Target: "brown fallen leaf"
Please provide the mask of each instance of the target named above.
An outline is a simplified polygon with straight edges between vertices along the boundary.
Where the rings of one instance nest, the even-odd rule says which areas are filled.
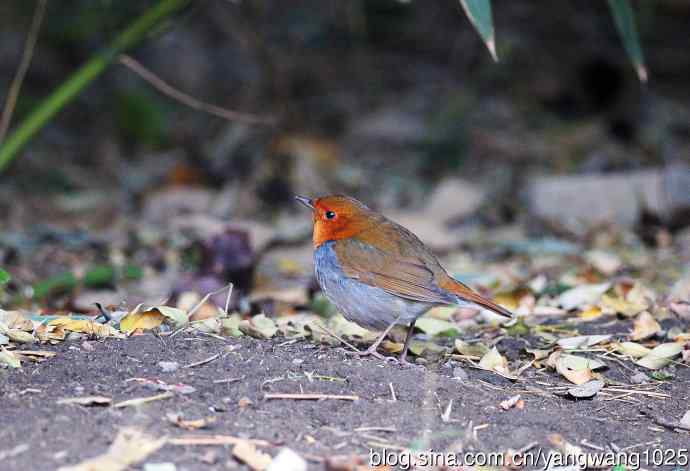
[[[57,471],[123,471],[133,465],[142,461],[148,456],[163,446],[167,442],[167,437],[156,438],[146,434],[141,430],[133,428],[124,428],[119,431],[115,439],[107,451],[103,454],[87,460],[73,466],[60,467]]]
[[[514,407],[518,409],[524,409],[524,400],[522,400],[520,395],[518,394],[507,399],[501,402],[500,405],[501,409],[506,410],[506,411]]]
[[[192,420],[186,420],[179,414],[168,413],[166,416],[168,420],[173,424],[181,428],[188,430],[195,430],[200,429],[207,428],[211,425],[216,422],[217,418],[213,416]]]

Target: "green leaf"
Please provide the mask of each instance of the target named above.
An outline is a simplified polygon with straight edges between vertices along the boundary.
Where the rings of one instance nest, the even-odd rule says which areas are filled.
[[[634,13],[630,5],[629,0],[608,0],[609,7],[611,11],[617,29],[622,39],[624,46],[641,82],[646,82],[648,75],[644,60],[643,53],[640,44],[639,37],[635,23]]]
[[[496,51],[494,30],[492,16],[491,0],[459,0],[466,14],[486,45],[494,60],[498,63],[498,59]]]
[[[10,274],[1,268],[0,269],[0,285],[8,283],[11,279],[11,278]]]

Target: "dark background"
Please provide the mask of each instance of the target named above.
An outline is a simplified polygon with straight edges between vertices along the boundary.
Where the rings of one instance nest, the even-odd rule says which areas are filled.
[[[121,64],[115,64],[41,132],[1,180],[21,193],[78,191],[87,188],[144,191],[170,180],[220,187],[231,182],[273,208],[294,192],[340,191],[384,197],[382,205],[413,205],[442,176],[459,175],[518,191],[524,176],[532,172],[561,173],[606,172],[662,165],[688,157],[690,133],[689,98],[690,57],[685,52],[690,5],[681,1],[638,2],[635,10],[650,74],[649,84],[641,85],[628,61],[605,2],[495,2],[494,14],[500,63],[495,65],[456,1],[274,1],[238,2],[210,0],[198,2],[154,32],[132,55],[167,82],[196,97],[219,106],[275,118],[276,126],[241,126],[188,108],[163,96]],[[68,1],[49,4],[37,47],[13,120],[14,124],[91,55],[154,1]],[[0,9],[0,90],[6,90],[18,64],[33,10],[33,2],[4,2]],[[318,181],[307,185],[294,168],[312,168]]]

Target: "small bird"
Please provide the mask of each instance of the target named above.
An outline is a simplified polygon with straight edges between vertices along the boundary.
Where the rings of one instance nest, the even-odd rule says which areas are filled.
[[[315,273],[318,282],[328,299],[333,302],[345,318],[367,329],[383,332],[367,350],[356,353],[362,356],[369,355],[383,359],[376,349],[395,324],[409,325],[403,349],[399,358],[400,363],[407,363],[406,357],[416,320],[431,308],[440,305],[480,306],[511,319],[511,312],[484,297],[450,276],[420,239],[407,229],[381,215],[354,198],[340,195],[334,195],[313,199],[296,195],[297,200],[313,211],[313,238]]]

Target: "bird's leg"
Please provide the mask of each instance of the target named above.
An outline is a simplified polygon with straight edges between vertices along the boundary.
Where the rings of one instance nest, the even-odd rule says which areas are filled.
[[[378,359],[384,360],[386,358],[384,356],[377,352],[377,348],[392,329],[396,324],[399,321],[400,317],[399,317],[389,325],[376,340],[367,350],[363,351],[359,351],[353,352],[348,351],[345,353],[355,355],[362,357],[365,356],[372,356]]]
[[[411,322],[409,327],[407,333],[403,349],[399,357],[399,362],[402,364],[412,365],[412,363],[408,362],[406,359],[407,354],[415,325],[416,319]]]

